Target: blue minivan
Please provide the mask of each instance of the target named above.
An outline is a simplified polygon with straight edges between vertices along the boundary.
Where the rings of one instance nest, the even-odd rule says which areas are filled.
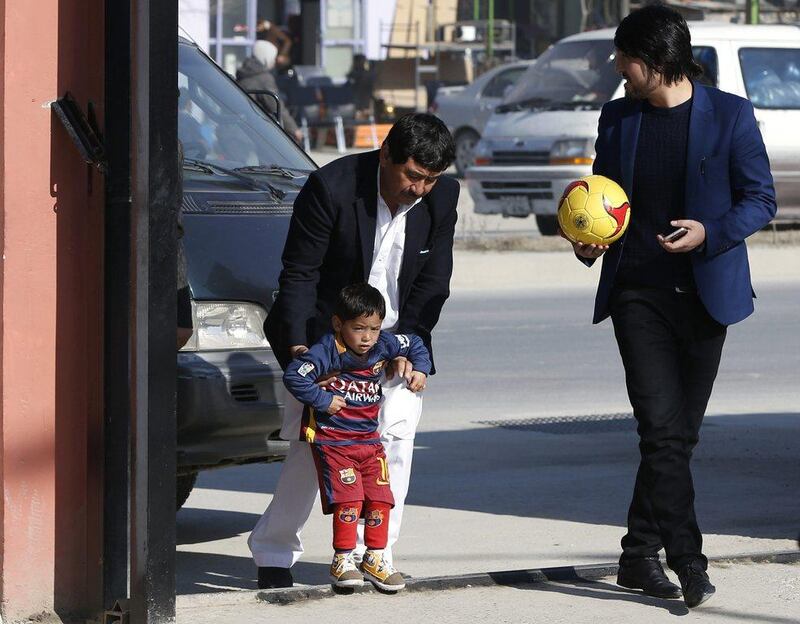
[[[179,136],[184,156],[182,218],[194,330],[191,340],[178,352],[177,407],[177,507],[188,498],[199,470],[238,464],[281,460],[288,444],[278,439],[282,413],[282,373],[263,333],[263,322],[277,292],[282,253],[295,197],[315,165],[284,130],[193,42],[179,37]]]

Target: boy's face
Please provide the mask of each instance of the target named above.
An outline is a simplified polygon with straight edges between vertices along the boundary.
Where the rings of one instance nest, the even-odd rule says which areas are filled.
[[[332,321],[334,329],[341,337],[347,347],[357,354],[362,355],[366,354],[376,343],[378,339],[382,321],[380,317],[376,312],[369,316],[365,315],[349,320],[342,321],[338,316],[334,315]]]

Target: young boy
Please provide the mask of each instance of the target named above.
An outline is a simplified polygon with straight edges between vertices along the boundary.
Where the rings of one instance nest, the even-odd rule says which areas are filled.
[[[334,333],[328,334],[290,364],[284,373],[284,382],[288,390],[305,406],[300,438],[310,443],[318,474],[323,513],[333,515],[333,545],[335,552],[330,571],[332,582],[339,587],[350,587],[362,585],[365,577],[382,590],[397,591],[405,587],[404,577],[382,558],[388,535],[389,510],[395,505],[389,483],[388,466],[378,430],[378,415],[382,392],[380,381],[384,366],[398,356],[408,357],[414,370],[407,377],[408,388],[415,392],[424,388],[431,364],[428,352],[421,339],[413,335],[394,335],[380,330],[385,313],[385,303],[380,291],[364,282],[346,287],[341,291],[332,320]],[[366,548],[359,571],[353,556],[357,538],[358,517],[365,518],[364,540]],[[316,382],[322,378],[328,379],[324,388]]]

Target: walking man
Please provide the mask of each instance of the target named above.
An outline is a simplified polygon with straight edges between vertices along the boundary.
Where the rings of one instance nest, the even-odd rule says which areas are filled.
[[[624,77],[626,97],[603,106],[593,171],[619,182],[631,199],[631,222],[624,238],[609,247],[574,244],[575,251],[588,265],[605,253],[595,306],[594,323],[611,316],[625,371],[627,389],[639,430],[641,459],[623,543],[617,584],[663,598],[683,597],[688,608],[698,606],[716,591],[709,579],[696,516],[690,462],[718,368],[727,326],[747,318],[754,310],[745,239],[768,223],[777,209],[767,154],[749,101],[693,81],[702,71],[694,61],[687,24],[677,12],[662,5],[651,5],[629,14],[620,24],[615,34],[616,70]],[[668,580],[657,557],[663,546],[669,567],[679,575],[680,589]]]
[[[382,292],[387,307],[382,330],[419,335],[432,358],[431,334],[448,294],[452,267],[452,251],[459,186],[455,180],[441,176],[454,160],[454,142],[445,125],[431,114],[409,114],[396,122],[380,150],[341,158],[312,173],[297,198],[284,251],[279,293],[265,323],[265,332],[283,368],[328,332],[335,304],[343,286],[365,281]],[[287,397],[282,436],[291,443],[271,504],[256,525],[248,541],[258,570],[259,588],[292,586],[291,568],[303,552],[300,534],[318,495],[316,471],[308,444],[300,441],[301,405]],[[410,475],[414,436],[422,408],[422,395],[408,390],[404,379],[411,365],[403,358],[395,359],[395,378],[383,386],[384,397],[379,416],[379,429],[387,457],[390,483],[395,505],[390,514],[389,535],[383,558],[392,564],[392,547],[398,537]]]

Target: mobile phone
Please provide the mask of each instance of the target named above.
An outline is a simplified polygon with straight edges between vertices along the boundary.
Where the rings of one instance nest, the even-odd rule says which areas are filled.
[[[684,227],[680,227],[672,232],[663,236],[663,242],[673,242],[678,240],[684,236],[688,233],[688,229]]]

